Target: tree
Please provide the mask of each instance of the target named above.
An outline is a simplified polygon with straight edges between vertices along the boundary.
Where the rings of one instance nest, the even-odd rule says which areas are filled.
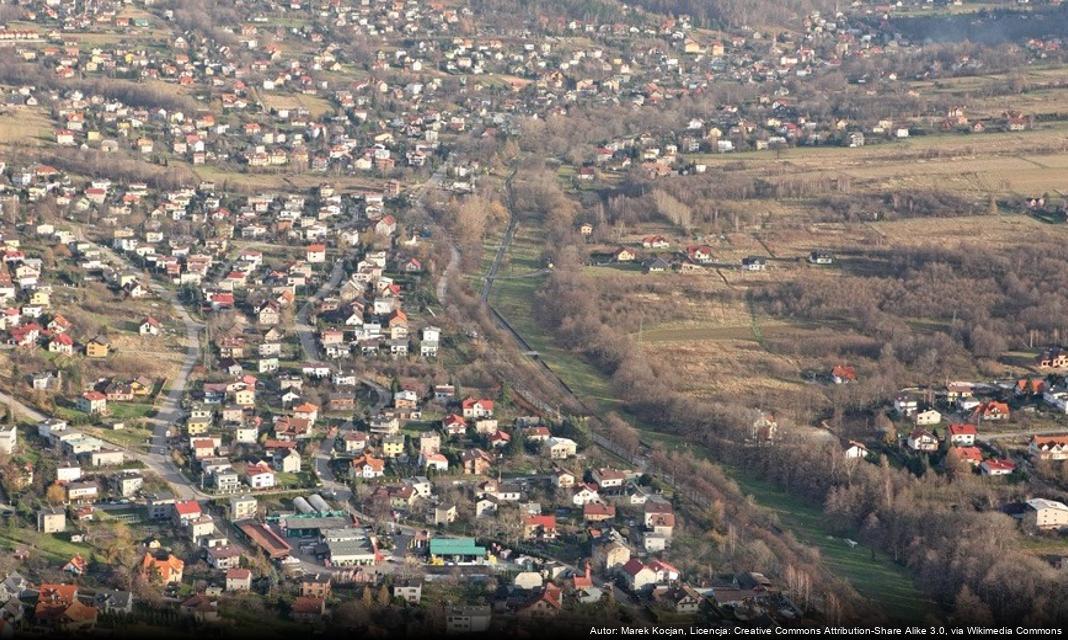
[[[390,591],[388,585],[382,583],[377,595],[377,603],[379,607],[386,607],[390,605],[391,599]]]
[[[66,499],[66,493],[62,485],[56,484],[51,484],[46,491],[46,499],[49,504],[54,505],[59,505],[64,503]]]

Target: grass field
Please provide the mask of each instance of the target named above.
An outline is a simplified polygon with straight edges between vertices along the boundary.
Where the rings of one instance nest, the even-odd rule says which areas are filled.
[[[51,534],[45,534],[22,528],[6,528],[0,530],[0,549],[13,550],[20,546],[26,546],[36,550],[53,562],[64,563],[77,554],[81,554],[89,560],[93,550],[88,546],[71,543]]]
[[[521,225],[517,231],[511,247],[506,265],[502,267],[491,294],[490,302],[516,329],[539,355],[542,360],[582,398],[596,403],[598,408],[605,410],[618,409],[620,403],[612,394],[609,382],[592,366],[577,354],[558,346],[552,336],[539,325],[534,317],[535,294],[544,282],[546,276],[514,277],[535,272],[540,269],[538,235],[537,229]],[[483,262],[485,270],[492,259],[492,254]]]

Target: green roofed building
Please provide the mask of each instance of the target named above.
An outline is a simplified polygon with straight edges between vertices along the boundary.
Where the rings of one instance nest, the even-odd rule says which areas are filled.
[[[486,547],[478,546],[473,538],[431,538],[429,549],[432,561],[466,563],[479,562],[486,559]]]

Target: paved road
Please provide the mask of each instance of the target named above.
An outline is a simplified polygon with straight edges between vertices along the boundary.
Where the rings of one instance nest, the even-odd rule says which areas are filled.
[[[168,430],[176,428],[183,417],[182,402],[192,370],[201,357],[200,336],[203,325],[193,319],[173,291],[150,279],[147,286],[159,297],[170,304],[176,317],[183,323],[185,334],[184,339],[186,350],[182,365],[177,376],[171,380],[166,393],[159,401],[157,415],[145,421],[154,427],[148,453],[129,452],[171,485],[171,489],[179,499],[210,498],[209,494],[202,491],[182,474],[171,458],[167,434]],[[138,270],[124,256],[106,246],[97,244],[100,249],[111,257],[113,263],[117,262],[122,269]]]
[[[444,307],[447,290],[448,280],[451,274],[458,265],[460,258],[460,253],[458,249],[451,241],[449,245],[450,253],[450,257],[449,261],[438,280],[436,288],[436,294],[439,303]]]

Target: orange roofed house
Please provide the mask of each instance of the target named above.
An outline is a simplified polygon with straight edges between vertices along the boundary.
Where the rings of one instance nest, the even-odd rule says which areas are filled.
[[[1036,435],[1031,437],[1028,450],[1030,455],[1033,459],[1048,460],[1064,460],[1068,459],[1068,434],[1059,434],[1055,435]]]
[[[988,401],[982,403],[976,407],[972,414],[972,420],[976,422],[987,421],[995,421],[1008,420],[1010,416],[1010,409],[1007,403],[995,401]]]
[[[150,581],[158,577],[165,584],[181,582],[183,576],[184,566],[184,562],[171,554],[164,556],[155,556],[150,553],[146,553],[142,562],[141,574]]]
[[[97,617],[97,609],[82,603],[78,598],[78,586],[69,584],[42,584],[39,589],[38,599],[34,609],[34,618],[38,623],[53,626],[68,631],[81,630],[90,628],[95,624]]]

